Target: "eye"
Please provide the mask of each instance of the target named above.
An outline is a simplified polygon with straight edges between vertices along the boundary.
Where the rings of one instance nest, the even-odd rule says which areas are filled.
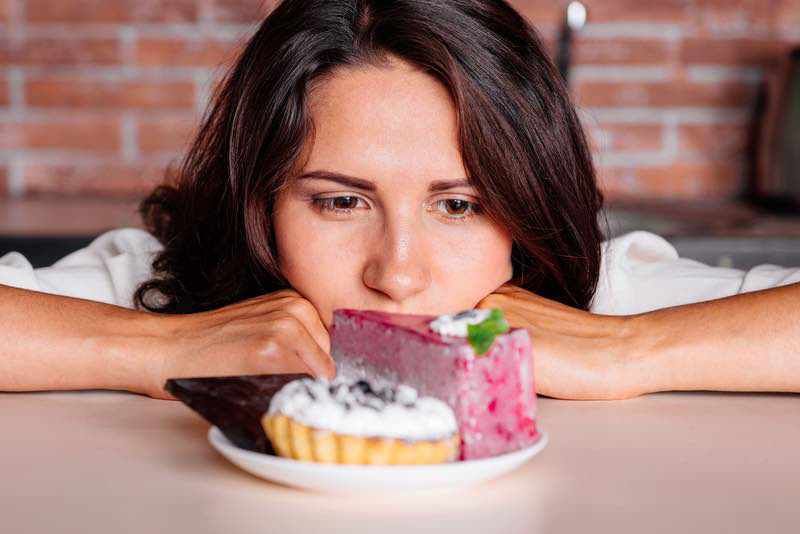
[[[445,205],[447,212],[452,215],[462,215],[466,213],[470,210],[470,202],[460,199],[449,199],[443,201]]]
[[[480,206],[476,203],[462,199],[452,198],[437,201],[435,204],[439,210],[443,212],[450,219],[462,220],[470,218],[480,213]]]
[[[327,211],[337,213],[349,213],[354,209],[358,208],[358,202],[363,200],[358,197],[354,196],[336,196],[338,197],[318,198],[311,200],[315,207],[322,211]]]

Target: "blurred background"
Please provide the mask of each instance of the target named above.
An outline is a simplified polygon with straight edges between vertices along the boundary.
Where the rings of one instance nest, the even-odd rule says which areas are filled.
[[[560,63],[591,138],[601,185],[609,201],[610,237],[632,229],[647,229],[668,237],[684,255],[715,265],[745,267],[765,262],[800,266],[800,68],[791,53],[800,42],[800,0],[589,0],[579,3],[554,0],[513,0],[513,4],[539,29],[553,58]],[[18,249],[38,266],[48,265],[106,229],[139,225],[135,204],[178,161],[207,102],[212,85],[274,2],[251,0],[0,0],[0,253]]]

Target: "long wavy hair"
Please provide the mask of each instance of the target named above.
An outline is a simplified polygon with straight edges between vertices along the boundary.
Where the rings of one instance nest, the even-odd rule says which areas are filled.
[[[435,78],[446,87],[456,110],[459,148],[470,181],[479,193],[485,214],[511,232],[512,243],[513,284],[574,307],[588,309],[599,275],[603,235],[597,220],[603,203],[585,136],[562,80],[546,54],[538,34],[528,21],[503,0],[283,0],[266,16],[218,84],[192,143],[175,174],[156,187],[138,207],[146,228],[165,246],[153,262],[153,278],[138,286],[134,296],[135,307],[163,313],[189,313],[219,308],[237,301],[289,287],[278,266],[271,215],[277,191],[300,170],[298,166],[306,142],[314,131],[307,104],[309,91],[340,67],[383,66],[388,56],[400,57]]]

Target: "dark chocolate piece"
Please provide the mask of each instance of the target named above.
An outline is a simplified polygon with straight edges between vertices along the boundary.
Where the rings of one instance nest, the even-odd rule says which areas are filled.
[[[267,410],[272,396],[284,385],[293,380],[310,377],[305,374],[285,374],[281,375],[252,375],[224,377],[183,378],[167,379],[164,389],[221,430],[226,437],[237,446],[253,451],[271,454],[275,453],[261,426],[261,417]]]

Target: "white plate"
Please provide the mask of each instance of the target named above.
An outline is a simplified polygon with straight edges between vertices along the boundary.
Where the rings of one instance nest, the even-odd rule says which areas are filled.
[[[540,430],[538,440],[528,447],[509,453],[488,458],[432,465],[369,466],[357,465],[322,464],[285,458],[251,451],[240,448],[231,443],[216,426],[212,426],[207,435],[212,446],[232,463],[256,476],[275,482],[306,489],[329,492],[413,490],[472,484],[498,477],[515,469],[541,451],[548,442],[547,434]]]

